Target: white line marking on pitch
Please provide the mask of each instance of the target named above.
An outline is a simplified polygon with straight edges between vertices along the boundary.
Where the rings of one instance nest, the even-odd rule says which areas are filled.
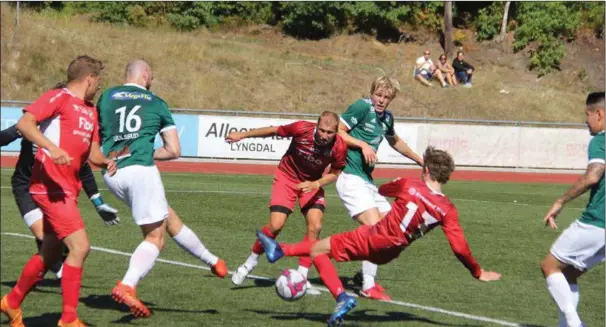
[[[380,301],[387,303],[421,310],[439,313],[452,316],[478,321],[492,323],[504,326],[523,327],[524,325],[507,321],[480,316],[457,312],[429,306],[420,305],[401,301],[391,300],[389,301]],[[160,262],[174,265],[210,271],[209,267],[185,263],[178,261],[162,259],[158,258],[156,262]],[[91,249],[102,252],[124,256],[130,257],[133,253],[129,253],[111,249],[95,246],[91,246]],[[7,232],[1,233],[4,235],[33,239],[33,236],[24,234]],[[253,279],[271,281],[275,280],[275,279],[254,275],[249,275],[248,278]],[[318,289],[325,292],[329,290],[323,287],[315,286]],[[229,275],[233,274],[233,271],[229,271]],[[352,295],[357,296],[357,295],[349,293]]]

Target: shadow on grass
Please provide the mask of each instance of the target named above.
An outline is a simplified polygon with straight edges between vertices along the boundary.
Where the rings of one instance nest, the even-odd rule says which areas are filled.
[[[275,284],[275,280],[254,279],[246,279],[244,283],[249,285],[241,286],[234,286],[230,289],[237,291],[237,290],[241,290],[259,287],[273,287]]]
[[[43,327],[56,326],[59,321],[61,317],[61,313],[46,313],[39,316],[33,317],[23,317],[23,323],[28,327]],[[95,327],[96,325],[91,324],[85,321],[89,327]]]
[[[372,313],[376,310],[355,310],[345,317],[344,326],[370,326],[375,323],[394,322],[421,322],[434,325],[445,326],[467,327],[472,326],[480,326],[482,325],[459,324],[452,324],[439,322],[426,317],[404,312],[390,311],[383,313]],[[246,310],[254,313],[264,315],[270,315],[273,320],[298,320],[302,319],[317,322],[326,322],[330,315],[329,313],[295,312],[281,312],[261,310]]]
[[[91,295],[80,299],[80,302],[90,308],[104,310],[113,310],[125,313],[121,318],[111,323],[126,324],[136,319],[130,312],[128,306],[116,303],[110,295]],[[152,311],[152,315],[157,312],[181,313],[202,314],[217,314],[219,313],[216,309],[198,310],[193,310],[169,308],[156,307],[154,303],[144,301],[143,303]]]

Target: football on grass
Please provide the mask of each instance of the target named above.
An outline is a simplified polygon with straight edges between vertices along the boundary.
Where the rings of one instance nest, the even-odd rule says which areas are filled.
[[[294,301],[300,299],[305,294],[307,287],[307,281],[305,277],[300,273],[296,270],[292,269],[285,269],[282,273],[277,279],[275,284],[275,288],[277,293],[283,300],[288,301]]]

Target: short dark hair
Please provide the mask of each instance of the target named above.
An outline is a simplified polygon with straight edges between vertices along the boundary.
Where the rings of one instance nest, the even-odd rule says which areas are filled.
[[[594,111],[599,108],[600,108],[604,111],[605,101],[605,92],[603,91],[601,92],[593,92],[588,94],[586,101],[586,106],[588,110]]]
[[[74,81],[78,81],[83,79],[89,75],[98,76],[104,68],[104,64],[99,60],[93,58],[87,55],[83,55],[75,58],[69,65],[67,69],[67,83]]]
[[[445,151],[437,149],[432,146],[428,146],[423,156],[423,162],[424,160],[423,169],[427,168],[428,171],[432,179],[442,184],[446,184],[448,181],[452,173],[455,169],[455,165],[452,156]]]
[[[328,117],[333,118],[337,125],[337,129],[338,131],[339,118],[338,114],[334,113],[336,112],[329,111],[325,111],[321,113],[318,119],[317,124],[319,124],[322,119],[326,117]]]

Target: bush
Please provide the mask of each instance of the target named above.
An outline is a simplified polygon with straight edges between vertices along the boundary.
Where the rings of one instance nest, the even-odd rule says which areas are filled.
[[[500,2],[493,2],[489,7],[482,8],[478,11],[478,15],[475,21],[475,25],[477,33],[476,37],[478,41],[489,40],[500,33],[500,27],[502,22],[504,11],[504,3]]]
[[[280,3],[279,10],[284,31],[288,34],[301,38],[318,39],[328,37],[345,27],[347,22],[347,8],[352,4],[343,2],[322,2],[284,2]]]
[[[562,40],[569,41],[573,39],[580,23],[580,18],[579,11],[573,9],[562,2],[524,2],[519,5],[517,19],[520,25],[516,30],[515,35],[514,50],[519,51],[525,48],[532,42],[538,42],[538,47],[531,56],[531,60],[530,69],[536,69],[539,75],[547,74],[554,69],[559,69],[559,64],[564,55]]]

